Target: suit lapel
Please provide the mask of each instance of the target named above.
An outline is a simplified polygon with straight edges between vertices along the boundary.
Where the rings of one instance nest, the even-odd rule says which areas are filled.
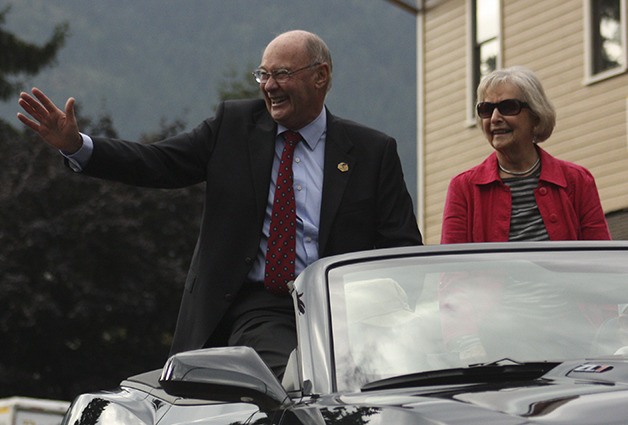
[[[357,161],[350,153],[354,143],[347,137],[338,121],[328,111],[327,120],[327,127],[325,153],[321,211],[319,233],[319,253],[323,256],[330,234],[332,225],[345,191],[347,185]]]
[[[275,146],[275,141],[276,125],[269,115],[264,111],[257,116],[256,124],[249,133],[248,147],[249,151],[249,158],[251,170],[252,182],[254,189],[258,218],[263,219],[268,197]]]
[[[336,215],[349,180],[356,165],[356,160],[350,153],[353,147],[353,143],[344,132],[342,125],[327,111],[327,123],[322,198],[319,231],[319,253],[324,253],[334,219]],[[249,158],[253,187],[254,187],[258,219],[263,220],[268,197],[275,146],[276,124],[264,110],[258,116],[255,125],[250,129],[248,142]]]

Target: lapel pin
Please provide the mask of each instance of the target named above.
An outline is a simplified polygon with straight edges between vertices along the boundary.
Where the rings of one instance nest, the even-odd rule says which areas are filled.
[[[344,173],[345,171],[346,173],[349,169],[348,163],[342,162],[340,163],[339,163],[337,167],[338,169],[339,170]]]

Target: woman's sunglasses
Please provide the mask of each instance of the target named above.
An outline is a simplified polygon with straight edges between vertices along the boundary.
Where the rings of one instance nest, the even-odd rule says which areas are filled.
[[[476,108],[478,116],[482,118],[490,118],[492,115],[495,108],[497,108],[500,114],[506,116],[511,116],[516,115],[520,113],[522,108],[529,108],[528,103],[520,101],[516,99],[507,99],[498,103],[484,102],[478,103]]]

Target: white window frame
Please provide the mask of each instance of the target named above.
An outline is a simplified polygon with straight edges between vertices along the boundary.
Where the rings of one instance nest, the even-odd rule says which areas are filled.
[[[627,17],[627,0],[619,0],[620,4],[620,20],[622,51],[623,64],[617,67],[598,73],[594,73],[593,49],[594,45],[593,40],[594,30],[592,27],[592,11],[591,2],[595,0],[583,0],[584,6],[584,64],[585,68],[584,73],[584,84],[587,85],[596,83],[624,73],[628,70],[628,59],[627,28],[628,24]]]
[[[476,38],[475,27],[476,11],[474,7],[477,2],[474,0],[466,0],[467,32],[467,97],[466,120],[467,126],[471,127],[476,125],[475,114],[475,110],[477,83],[474,79],[476,72],[474,68],[476,62],[475,57]],[[496,38],[498,49],[496,64],[496,69],[502,68],[503,49],[502,36],[503,31],[502,24],[502,11],[503,9],[502,0],[498,0],[497,24],[498,32]]]

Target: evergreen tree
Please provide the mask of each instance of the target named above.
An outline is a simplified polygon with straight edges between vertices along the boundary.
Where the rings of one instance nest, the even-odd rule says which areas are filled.
[[[14,78],[22,74],[27,75],[34,75],[40,72],[43,68],[52,64],[59,50],[64,44],[69,28],[67,23],[57,25],[50,39],[41,46],[24,41],[3,29],[10,6],[0,10],[0,100],[7,100],[12,96],[19,93],[22,88],[22,83]]]
[[[202,205],[202,185],[176,190],[163,190],[139,188],[77,175],[63,165],[60,155],[41,142],[31,131],[26,130],[0,143],[0,157],[11,158],[0,170],[0,243],[4,248],[0,255],[0,397],[17,395],[68,400],[83,392],[113,388],[123,379],[134,374],[162,367],[168,354],[183,285],[197,235]],[[81,128],[90,134],[117,136],[108,117],[93,121],[81,117]],[[166,124],[147,141],[180,131],[180,123]]]
[[[222,100],[256,98],[261,96],[259,86],[254,80],[251,73],[247,72],[239,76],[237,70],[232,69],[224,74],[223,80],[218,90],[220,100]]]
[[[71,400],[80,393],[112,388],[128,376],[163,366],[168,354],[186,273],[198,233],[203,197],[203,184],[175,191],[139,188],[77,175],[63,165],[61,157],[28,129],[18,130],[0,120],[0,156],[6,160],[0,170],[0,243],[3,247],[0,254],[0,397],[24,396]],[[258,88],[246,74],[240,82],[232,72],[221,85],[221,100],[259,95]],[[80,128],[89,135],[118,137],[109,115],[94,119],[83,117],[77,107]],[[44,47],[26,49],[37,58],[36,50],[50,63],[65,37],[67,26],[58,26],[54,36]],[[141,143],[149,143],[184,130],[185,122],[179,119],[172,122],[162,121],[159,130],[141,137]],[[25,44],[3,31],[1,57],[17,58]],[[17,85],[8,82],[7,75],[16,75],[19,63],[0,70],[6,90],[17,91]],[[19,68],[24,72],[36,72],[36,67]],[[0,15],[4,19],[7,8]]]
[[[162,367],[168,355],[185,278],[198,233],[203,199],[203,185],[174,190],[146,189],[80,176],[64,166],[60,155],[44,143],[29,129],[17,129],[0,119],[0,157],[5,159],[0,170],[0,243],[4,248],[0,252],[0,397],[24,396],[71,400],[80,393],[113,388],[122,380],[134,374]],[[9,98],[20,90],[20,83],[12,80],[21,74],[34,74],[53,62],[68,33],[68,25],[58,25],[50,39],[42,47],[26,43],[1,28],[9,8],[0,11],[0,100]],[[259,89],[248,72],[239,79],[235,71],[229,71],[219,89],[221,100],[259,96]],[[76,111],[81,130],[93,136],[119,137],[108,115],[93,119],[81,116],[79,104]],[[182,132],[186,124],[181,118],[170,122],[162,120],[159,130],[141,136],[141,143],[148,143]]]

